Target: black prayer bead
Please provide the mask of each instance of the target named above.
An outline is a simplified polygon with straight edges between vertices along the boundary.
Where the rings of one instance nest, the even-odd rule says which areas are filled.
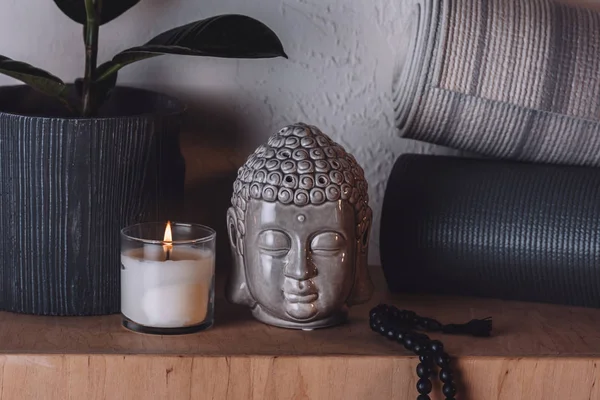
[[[452,373],[449,369],[445,368],[442,368],[439,374],[440,380],[445,383],[448,383],[452,381],[453,377]]]
[[[448,366],[450,363],[450,358],[448,354],[444,352],[440,354],[439,353],[436,357],[435,355],[435,361],[437,365],[441,368]]]
[[[397,341],[402,343],[405,335],[405,332],[399,331],[396,334],[396,339]]]
[[[431,355],[426,353],[427,354],[422,354],[419,356],[419,360],[423,363],[430,364],[432,361],[432,357]]]
[[[443,383],[442,392],[447,400],[455,400],[455,395],[457,391],[450,366],[450,357],[444,350],[443,344],[437,340],[432,340],[425,334],[412,331],[424,328],[438,331],[442,325],[438,322],[427,318],[422,318],[412,311],[404,310],[399,310],[395,307],[381,304],[371,310],[369,314],[370,318],[369,325],[372,330],[381,334],[391,340],[396,340],[407,349],[412,351],[419,356],[420,363],[415,367],[419,379],[416,386],[419,393],[417,400],[431,400],[429,394],[433,388],[430,378],[435,377],[434,364],[440,366],[439,378]]]
[[[427,394],[431,392],[432,388],[432,384],[430,380],[425,378],[422,378],[418,380],[417,385],[417,391],[421,394]]]
[[[420,362],[417,366],[416,371],[419,378],[427,378],[432,375],[432,371],[429,365],[426,365]]]
[[[408,350],[412,350],[413,346],[415,343],[413,338],[409,335],[405,335],[404,340],[404,347]]]
[[[444,348],[442,343],[440,341],[436,340],[430,342],[430,349],[435,353],[440,353],[442,352]]]
[[[447,397],[453,397],[456,393],[456,389],[453,383],[445,383],[443,386],[442,390],[443,394]]]
[[[421,333],[415,332],[413,335],[415,339],[416,339],[423,342],[427,342],[429,341],[429,337],[426,335]]]
[[[420,354],[425,348],[418,342],[413,345],[412,350],[415,354]]]
[[[442,325],[437,321],[432,319],[427,318],[423,320],[426,322],[428,329],[435,331],[441,330],[442,329]]]

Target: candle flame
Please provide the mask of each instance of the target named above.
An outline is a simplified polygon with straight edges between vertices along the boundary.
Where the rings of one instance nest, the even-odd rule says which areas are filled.
[[[171,224],[168,220],[165,230],[163,241],[164,244],[163,247],[164,250],[166,255],[166,259],[169,260],[170,258],[170,254],[173,247],[172,240],[173,242],[172,235]]]

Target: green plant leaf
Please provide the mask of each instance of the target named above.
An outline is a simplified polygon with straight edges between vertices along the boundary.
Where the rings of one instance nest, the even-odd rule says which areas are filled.
[[[99,17],[99,23],[104,24],[109,22],[118,17],[141,1],[139,0],[96,0],[96,5]],[[76,22],[82,24],[86,24],[86,13],[84,0],[54,0],[55,3],[63,13]]]
[[[33,88],[47,95],[57,97],[66,96],[67,87],[61,79],[45,71],[23,62],[16,61],[0,55],[0,73],[4,74],[21,81],[27,84]]]
[[[99,67],[103,72],[97,75],[99,80],[108,79],[121,68],[134,62],[161,55],[170,54],[217,57],[224,58],[260,58],[287,57],[280,41],[276,34],[268,27],[261,22],[249,17],[241,15],[221,15],[192,23],[170,30],[159,35],[142,46],[130,48],[116,55],[113,60]]]

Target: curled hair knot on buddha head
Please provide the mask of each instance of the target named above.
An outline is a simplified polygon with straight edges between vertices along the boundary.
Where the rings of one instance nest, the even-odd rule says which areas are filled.
[[[371,210],[368,205],[368,187],[363,170],[352,155],[314,126],[299,123],[284,128],[271,136],[267,143],[260,146],[256,150],[239,169],[231,201],[237,215],[238,225],[243,226],[247,202],[251,199],[255,199],[299,206],[315,205],[342,200],[349,202],[355,210],[357,237],[361,237],[370,228]],[[239,232],[244,235],[243,228]]]

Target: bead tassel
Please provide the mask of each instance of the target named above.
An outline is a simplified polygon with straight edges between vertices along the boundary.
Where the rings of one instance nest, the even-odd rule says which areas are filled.
[[[443,344],[437,340],[432,340],[426,335],[414,331],[419,330],[452,334],[467,334],[480,337],[485,336],[490,336],[492,327],[492,321],[490,317],[479,320],[473,320],[465,324],[452,324],[444,325],[434,319],[421,317],[412,311],[400,310],[395,307],[381,304],[370,311],[370,326],[373,331],[377,332],[391,340],[395,340],[409,350],[419,356],[420,362],[417,366],[416,371],[419,378],[417,382],[418,400],[430,400],[429,394],[432,389],[432,384],[429,378],[434,376],[434,363],[440,368],[439,377],[443,383],[442,390],[446,400],[455,400],[456,386],[453,380],[453,375],[450,365],[450,357],[444,350]]]

